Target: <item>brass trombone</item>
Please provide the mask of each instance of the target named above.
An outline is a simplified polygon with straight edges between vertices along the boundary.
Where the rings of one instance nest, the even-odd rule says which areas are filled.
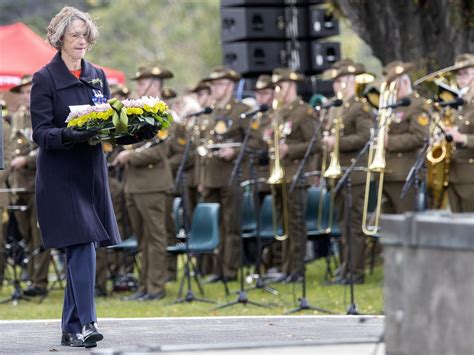
[[[266,182],[271,186],[271,191],[273,199],[272,208],[272,217],[275,239],[282,242],[288,238],[288,227],[289,223],[288,210],[288,199],[286,187],[285,172],[284,167],[281,162],[279,146],[284,137],[282,137],[283,123],[280,107],[282,105],[280,96],[281,88],[277,85],[275,88],[275,95],[272,103],[272,107],[274,111],[272,122],[273,138],[272,145],[274,146],[269,149],[270,155],[270,165],[271,163],[270,175]],[[279,232],[276,203],[276,190],[275,185],[281,185],[282,193],[282,208],[283,212],[282,216],[283,224],[283,230],[281,234]]]
[[[381,212],[384,175],[386,165],[385,154],[385,136],[394,113],[392,109],[387,107],[397,102],[397,90],[396,81],[388,82],[382,82],[380,90],[380,97],[378,115],[378,130],[375,144],[372,140],[368,155],[368,166],[366,178],[366,184],[362,222],[362,230],[364,234],[369,236],[377,234],[379,230],[379,221]],[[370,186],[373,173],[379,173],[377,200],[373,225],[369,227],[367,223],[368,208],[370,195]]]
[[[333,225],[334,209],[335,196],[334,189],[336,179],[342,175],[342,171],[339,158],[339,148],[340,130],[342,126],[342,119],[343,105],[333,108],[334,116],[335,117],[333,121],[335,126],[332,130],[335,136],[335,142],[333,151],[329,154],[330,160],[329,167],[327,167],[328,151],[326,145],[323,146],[321,169],[321,186],[317,222],[317,226],[320,231],[326,234],[331,233]],[[330,192],[330,197],[328,222],[327,226],[323,227],[322,222],[323,221],[324,197],[328,191],[327,186],[327,180],[329,180]],[[338,92],[335,98],[342,100],[342,93]],[[329,132],[324,132],[323,135],[327,136]]]

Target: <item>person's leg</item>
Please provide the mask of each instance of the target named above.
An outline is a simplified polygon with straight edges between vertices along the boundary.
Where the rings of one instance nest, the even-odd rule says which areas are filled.
[[[157,193],[143,194],[136,201],[138,209],[143,217],[145,228],[146,241],[145,248],[141,253],[146,256],[146,265],[142,265],[142,269],[146,267],[146,293],[152,296],[155,296],[164,293],[167,273],[167,266],[166,259],[167,253],[166,249],[167,245],[167,241],[165,225],[165,215],[166,193],[155,192]]]
[[[82,325],[97,321],[94,299],[95,280],[96,268],[96,252],[94,243],[89,243],[85,244],[81,244],[69,247],[67,255],[67,270],[71,281],[74,300],[77,310],[78,316]]]

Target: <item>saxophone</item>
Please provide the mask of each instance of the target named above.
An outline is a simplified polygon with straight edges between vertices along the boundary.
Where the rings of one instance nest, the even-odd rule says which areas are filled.
[[[445,128],[454,126],[454,109],[447,107],[441,110],[438,105],[434,105],[437,112],[430,128],[430,137],[432,142],[427,154],[427,179],[428,209],[442,209],[446,207],[447,203],[447,190],[448,184],[450,163],[454,148],[453,142],[448,142],[439,126]]]

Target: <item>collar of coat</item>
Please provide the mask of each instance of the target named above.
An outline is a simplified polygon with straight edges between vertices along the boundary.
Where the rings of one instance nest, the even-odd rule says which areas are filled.
[[[102,78],[98,78],[97,71],[91,64],[86,61],[82,59],[81,62],[81,74],[79,79],[74,76],[69,70],[63,60],[62,60],[60,51],[58,51],[51,61],[47,66],[47,67],[51,73],[56,89],[59,90],[70,87],[76,85],[81,82],[89,86],[94,89],[103,90],[103,87],[98,83],[91,84],[94,79],[98,79],[102,82]]]

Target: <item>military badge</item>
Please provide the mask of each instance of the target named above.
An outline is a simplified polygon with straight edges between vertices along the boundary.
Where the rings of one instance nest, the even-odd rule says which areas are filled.
[[[417,117],[417,119],[418,123],[422,126],[427,126],[429,122],[429,118],[427,114],[425,113],[423,113]]]
[[[251,123],[251,127],[254,131],[255,130],[259,129],[260,125],[260,121],[259,120],[255,120]]]
[[[221,135],[225,134],[228,130],[228,128],[226,122],[222,120],[221,120],[217,122],[214,128],[214,130],[217,134]]]
[[[177,139],[178,144],[183,145],[187,144],[186,143],[186,139],[181,137]]]

